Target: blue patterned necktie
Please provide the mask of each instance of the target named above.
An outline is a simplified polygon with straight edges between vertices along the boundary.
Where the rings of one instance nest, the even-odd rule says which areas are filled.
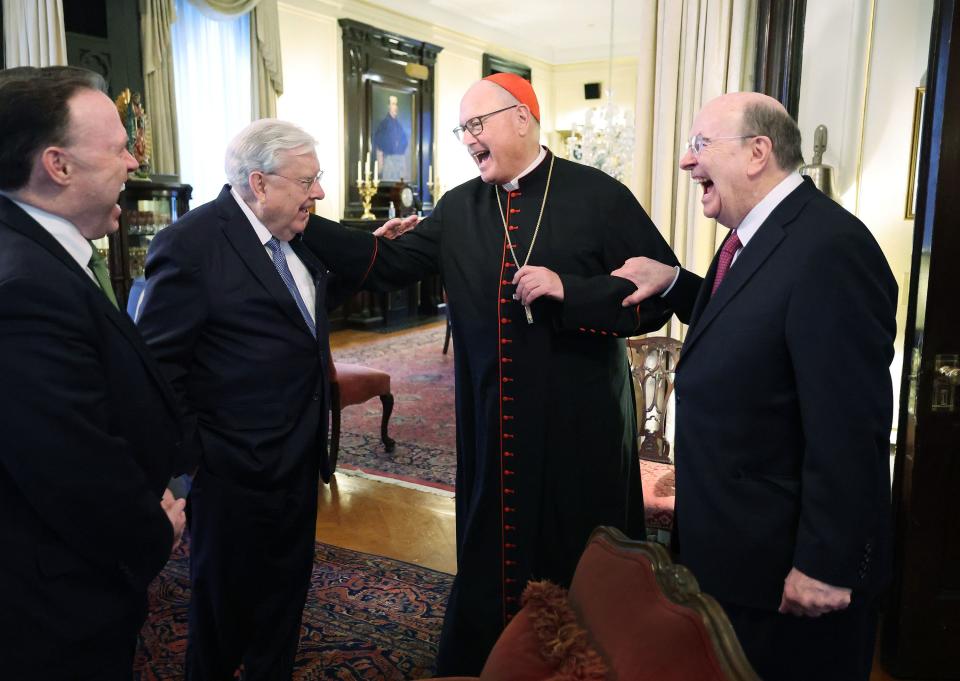
[[[273,236],[266,244],[272,254],[272,261],[281,278],[294,299],[298,308],[312,335],[316,338],[316,330],[315,323],[308,311],[305,303],[297,287],[292,274],[289,268],[279,240]]]

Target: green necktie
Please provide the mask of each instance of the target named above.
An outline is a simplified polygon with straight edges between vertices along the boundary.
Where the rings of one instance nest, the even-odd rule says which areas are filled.
[[[93,273],[99,286],[107,298],[115,308],[119,309],[115,295],[110,280],[109,271],[106,263],[100,254],[96,246],[91,243],[92,251],[88,266]]]

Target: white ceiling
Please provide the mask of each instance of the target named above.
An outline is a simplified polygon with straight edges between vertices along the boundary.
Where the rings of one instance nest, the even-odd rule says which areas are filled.
[[[551,64],[562,64],[609,58],[611,0],[368,0],[373,4],[410,17],[475,37],[536,58]],[[638,29],[643,3],[632,0],[615,0],[614,56],[637,56],[640,52]]]

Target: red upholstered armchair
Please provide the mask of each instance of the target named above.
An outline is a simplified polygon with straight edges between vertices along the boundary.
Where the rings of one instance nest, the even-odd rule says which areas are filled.
[[[714,599],[700,592],[695,578],[685,567],[673,564],[664,548],[656,543],[631,541],[616,529],[601,527],[594,531],[578,564],[569,592],[546,582],[530,582],[524,593],[524,605],[501,635],[490,654],[479,679],[495,681],[572,680],[578,679],[624,681],[760,681],[745,657],[727,617]]]
[[[330,452],[329,456],[331,477],[336,468],[339,450],[341,419],[341,410],[345,407],[365,402],[375,397],[380,397],[383,409],[380,435],[386,452],[393,452],[396,442],[388,436],[388,424],[394,404],[394,399],[391,391],[389,374],[373,368],[360,365],[344,363],[335,363],[331,355],[330,364],[331,406],[332,424],[330,438]]]

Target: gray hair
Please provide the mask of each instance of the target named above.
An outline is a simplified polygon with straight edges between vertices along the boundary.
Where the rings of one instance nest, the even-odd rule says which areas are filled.
[[[797,169],[803,162],[800,131],[795,121],[786,111],[766,103],[754,103],[746,106],[743,112],[742,133],[749,136],[766,136],[771,140],[773,154],[779,167],[783,170],[791,171]]]
[[[281,155],[287,152],[298,152],[307,153],[316,147],[317,141],[309,134],[297,126],[289,122],[271,118],[257,120],[247,126],[233,138],[226,149],[224,167],[229,184],[245,197],[249,197],[248,178],[251,172],[275,173],[281,164]]]

